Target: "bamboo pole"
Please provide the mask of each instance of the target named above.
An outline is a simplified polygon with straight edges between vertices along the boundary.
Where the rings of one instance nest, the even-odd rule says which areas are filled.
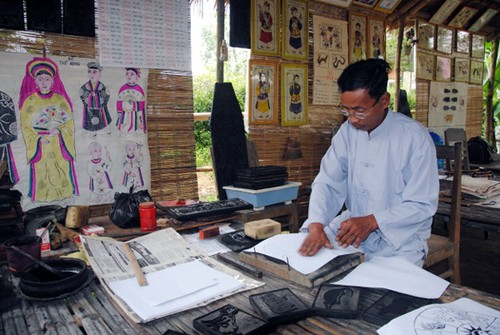
[[[396,55],[395,68],[395,78],[394,107],[394,111],[398,112],[399,106],[399,94],[400,88],[401,66],[401,57],[402,43],[404,36],[405,16],[400,17],[400,22],[398,35]]]
[[[493,100],[495,76],[496,62],[498,55],[499,41],[500,40],[496,39],[493,44],[493,49],[491,55],[491,59],[489,71],[490,74],[489,79],[489,83],[487,95],[486,99],[485,124],[486,138],[489,142],[493,144],[494,148],[496,148],[495,127],[495,122],[493,110]]]
[[[217,69],[216,67],[217,82],[224,82],[224,61],[221,60],[221,50],[222,42],[224,39],[224,35],[225,27],[224,23],[225,9],[225,0],[217,0],[217,42],[216,59]]]

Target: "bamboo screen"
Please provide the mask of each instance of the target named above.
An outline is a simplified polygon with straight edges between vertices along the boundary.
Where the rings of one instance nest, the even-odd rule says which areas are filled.
[[[167,200],[179,198],[198,199],[198,191],[195,158],[192,82],[192,76],[173,75],[154,69],[149,71],[147,94],[148,137],[151,160],[151,194],[154,200]],[[0,30],[0,50],[14,53],[28,53],[39,56],[45,52],[48,58],[52,55],[91,58],[96,58],[95,38],[5,30]],[[91,206],[91,216],[108,215],[111,205]]]

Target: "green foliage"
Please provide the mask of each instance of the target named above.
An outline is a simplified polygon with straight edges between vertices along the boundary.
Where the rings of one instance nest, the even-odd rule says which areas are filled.
[[[415,110],[416,106],[416,94],[415,90],[410,90],[408,91],[407,92],[407,98],[410,109],[411,110]]]
[[[193,97],[194,113],[207,113],[211,112],[212,107],[214,79],[210,78],[210,76],[205,74],[206,75],[200,75],[193,78]],[[211,158],[210,153],[211,141],[209,121],[195,121],[194,125],[195,139],[196,163],[197,167],[211,165]]]
[[[499,57],[497,57],[496,64],[494,79],[493,85],[492,110],[495,120],[495,124],[499,124],[497,123],[500,122],[500,64]],[[487,41],[485,47],[485,61],[486,67],[488,72],[490,71],[490,65],[492,61],[492,53],[494,45],[492,41]],[[486,101],[488,94],[490,84],[489,81],[490,73],[487,73],[485,76],[483,84],[483,108],[486,108]]]

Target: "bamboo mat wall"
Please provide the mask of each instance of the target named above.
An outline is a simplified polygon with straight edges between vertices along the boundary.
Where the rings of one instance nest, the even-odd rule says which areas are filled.
[[[159,70],[149,70],[147,94],[148,137],[151,160],[151,194],[154,200],[162,200],[182,198],[198,199],[198,187],[196,171],[195,154],[192,82],[192,77],[167,74]],[[0,30],[0,50],[5,52],[20,53],[28,53],[38,56],[43,55],[44,48],[47,57],[53,56],[69,56],[87,58],[96,58],[96,40],[93,38],[41,33],[4,30]],[[111,205],[91,206],[91,216],[108,215]]]

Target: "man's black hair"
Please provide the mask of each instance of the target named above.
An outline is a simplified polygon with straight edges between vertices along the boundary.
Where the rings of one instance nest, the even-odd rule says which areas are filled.
[[[338,84],[340,93],[347,91],[353,91],[359,89],[367,89],[370,96],[377,99],[381,97],[387,90],[388,76],[390,70],[390,66],[384,59],[369,59],[367,60],[361,60],[351,64],[344,69],[338,80]]]

